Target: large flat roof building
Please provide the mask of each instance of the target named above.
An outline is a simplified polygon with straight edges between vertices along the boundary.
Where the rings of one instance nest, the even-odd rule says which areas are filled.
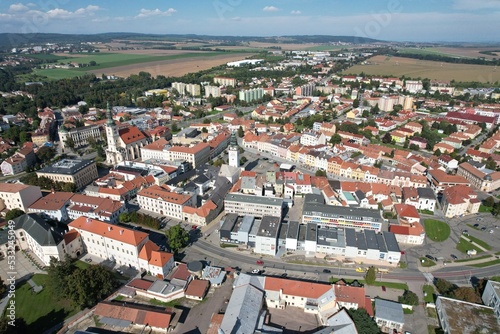
[[[384,220],[378,210],[371,209],[336,206],[332,206],[319,203],[314,203],[306,202],[303,207],[302,216],[302,224],[314,223],[324,227],[338,227],[353,228],[357,230],[369,229],[376,231],[381,231]]]
[[[49,166],[43,168],[36,172],[38,177],[46,177],[56,182],[74,183],[78,190],[91,183],[98,178],[98,174],[96,164],[93,160],[79,159],[63,159]]]
[[[243,216],[248,215],[259,217],[267,216],[282,217],[283,199],[279,198],[258,196],[234,193],[230,193],[226,195],[224,203],[226,213],[235,213]]]

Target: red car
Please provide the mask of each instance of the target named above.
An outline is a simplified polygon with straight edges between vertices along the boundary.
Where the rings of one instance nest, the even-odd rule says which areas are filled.
[[[256,263],[258,265],[263,265],[264,263],[265,262],[261,260],[257,260]]]

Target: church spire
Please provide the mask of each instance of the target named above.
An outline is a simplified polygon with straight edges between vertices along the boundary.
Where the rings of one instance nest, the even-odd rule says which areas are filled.
[[[107,121],[106,124],[109,125],[114,125],[115,123],[112,117],[112,114],[109,102],[108,100],[107,105],[107,109],[106,113],[107,117]]]
[[[230,146],[232,147],[236,147],[238,146],[237,141],[237,139],[234,131],[232,131],[230,141]]]

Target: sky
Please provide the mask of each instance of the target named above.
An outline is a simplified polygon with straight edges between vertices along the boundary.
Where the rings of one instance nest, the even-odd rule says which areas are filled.
[[[43,32],[89,34],[107,32],[134,32],[138,33],[252,36],[317,35],[342,35],[371,38],[390,41],[434,42],[438,41],[459,42],[500,42],[500,0],[182,0],[144,0],[42,0],[27,2],[0,0],[0,32],[25,33]]]

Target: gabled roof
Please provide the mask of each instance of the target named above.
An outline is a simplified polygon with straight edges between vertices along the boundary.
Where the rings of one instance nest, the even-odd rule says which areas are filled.
[[[67,225],[72,228],[93,233],[94,234],[115,240],[132,245],[137,246],[145,239],[149,238],[149,235],[147,233],[130,229],[107,223],[97,220],[82,216]]]
[[[143,132],[138,129],[137,127],[133,126],[128,126],[130,127],[123,128],[119,130],[119,135],[122,140],[125,144],[130,144],[134,142],[140,141],[144,139],[146,139],[146,137]]]
[[[271,277],[266,277],[264,289],[272,291],[278,291],[282,290],[284,295],[288,295],[302,297],[306,298],[317,299],[332,289],[331,285],[327,284],[300,281]]]
[[[63,239],[63,232],[61,229],[60,231],[50,225],[43,219],[38,215],[34,213],[28,213],[30,214],[25,214],[14,219],[15,225],[14,229],[18,229],[22,228],[29,235],[41,246],[55,246],[59,244]]]

